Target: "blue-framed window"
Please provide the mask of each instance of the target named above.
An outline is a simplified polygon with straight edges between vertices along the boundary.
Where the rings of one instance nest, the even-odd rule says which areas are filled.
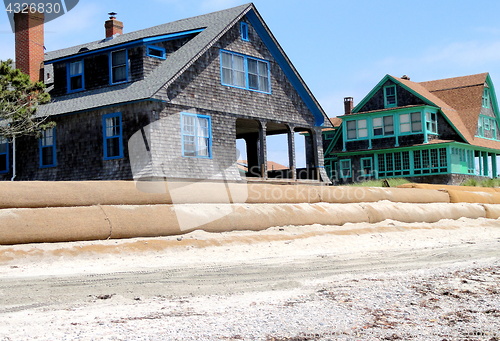
[[[349,159],[342,159],[344,160],[339,160],[340,173],[340,177],[345,179],[347,178],[351,178],[352,176],[351,160]]]
[[[426,128],[429,133],[437,134],[438,133],[437,122],[437,113],[426,112]]]
[[[421,112],[413,112],[415,113],[411,113],[403,114],[399,115],[399,130],[401,134],[422,132]]]
[[[386,116],[373,118],[372,122],[373,128],[373,135],[374,137],[381,136],[387,136],[394,135],[394,119],[392,115],[391,115]]]
[[[126,82],[128,79],[128,52],[125,48],[124,50],[114,51],[110,53],[110,84],[114,84]]]
[[[357,120],[352,120],[346,121],[347,134],[347,138],[348,140],[359,139],[363,139],[368,138],[368,134],[367,121],[366,119],[361,119]]]
[[[212,136],[211,117],[206,115],[200,115],[188,113],[181,113],[181,120],[182,144],[182,155],[186,157],[211,158],[212,156]]]
[[[482,101],[482,107],[487,108],[491,107],[490,106],[490,95],[489,90],[488,88],[484,88],[483,92]]]
[[[9,172],[9,160],[10,156],[9,149],[9,144],[8,140],[4,137],[0,136],[0,174],[4,174]]]
[[[249,41],[249,33],[248,24],[245,22],[241,22],[240,28],[241,38],[244,41]]]
[[[384,104],[385,108],[387,108],[396,107],[397,105],[396,86],[394,85],[384,86]]]
[[[103,115],[102,119],[103,131],[103,142],[104,158],[105,160],[118,159],[123,157],[123,138],[122,117],[121,113],[112,113]]]
[[[270,74],[270,63],[267,61],[244,55],[232,52],[221,50],[221,81],[223,85],[229,86],[267,93],[271,93]]]
[[[84,61],[82,60],[67,63],[67,76],[68,74],[67,88],[68,92],[72,92],[84,90],[85,85],[84,76]]]
[[[164,60],[166,59],[166,52],[165,48],[160,47],[151,45],[148,45],[147,48],[147,56],[148,56]]]
[[[40,168],[57,167],[56,148],[56,128],[51,128],[43,131],[41,136],[39,140],[39,158]]]
[[[373,161],[371,157],[367,157],[369,158],[361,158],[360,162],[361,164],[361,176],[366,177],[368,177],[373,175]]]

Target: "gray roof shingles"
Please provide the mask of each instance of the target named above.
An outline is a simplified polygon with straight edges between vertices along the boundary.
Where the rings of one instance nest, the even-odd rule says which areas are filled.
[[[46,62],[77,55],[79,50],[85,46],[90,52],[146,38],[204,28],[204,29],[181,48],[170,55],[166,60],[144,79],[136,82],[126,83],[88,91],[71,94],[55,98],[51,103],[41,106],[38,112],[39,116],[55,115],[86,110],[128,102],[151,99],[165,85],[174,80],[180,73],[203,53],[223,34],[252,8],[252,3],[221,11],[181,20],[118,36],[111,40],[94,42],[47,53]]]

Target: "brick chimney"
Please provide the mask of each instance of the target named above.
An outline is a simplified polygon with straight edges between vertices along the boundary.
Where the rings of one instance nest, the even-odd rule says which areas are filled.
[[[44,14],[42,13],[26,11],[30,13],[17,13],[14,15],[15,29],[15,42],[16,68],[29,75],[31,80],[35,82],[44,80],[44,39]]]
[[[116,14],[118,13],[112,12],[108,13],[110,16],[109,21],[108,19],[105,23],[106,38],[111,38],[117,35],[119,35],[123,34],[123,22],[116,20]]]
[[[345,97],[344,100],[344,113],[345,115],[349,115],[352,114],[353,106],[354,108],[353,101],[353,97]]]

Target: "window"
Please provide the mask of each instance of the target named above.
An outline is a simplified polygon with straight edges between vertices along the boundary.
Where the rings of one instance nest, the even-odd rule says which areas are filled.
[[[448,166],[447,148],[436,148],[434,149],[416,150],[413,152],[414,156],[414,175],[424,174],[439,173],[443,173],[447,172]]]
[[[358,127],[358,138],[364,138],[368,137],[367,121],[366,119],[362,119],[357,121]]]
[[[347,139],[355,139],[357,138],[356,127],[356,121],[348,121],[346,122],[347,132]]]
[[[487,108],[491,107],[490,106],[489,104],[490,100],[489,90],[488,88],[484,88],[483,92],[482,101],[482,107]]]
[[[249,35],[248,24],[244,22],[242,22],[240,27],[241,39],[244,41],[249,41]]]
[[[430,134],[431,133],[437,134],[437,114],[435,113],[431,113],[427,112],[426,115],[426,124],[427,130]]]
[[[160,59],[166,59],[166,51],[164,48],[156,46],[147,46],[147,54],[148,56]]]
[[[349,159],[339,160],[340,168],[340,177],[343,178],[351,178],[352,174],[351,167],[351,160]]]
[[[383,117],[378,117],[373,119],[373,135],[376,136],[382,136],[393,135],[394,131],[393,116],[385,116]]]
[[[381,177],[404,176],[411,174],[410,163],[410,151],[405,151],[403,152],[387,153],[378,155],[378,175]]]
[[[83,59],[79,61],[71,62],[67,64],[68,66],[68,92],[80,91],[84,89],[84,66]]]
[[[182,140],[183,156],[190,157],[211,158],[211,147],[212,141],[211,124],[211,120],[210,116],[184,113],[181,116],[181,122]]]
[[[123,148],[122,125],[122,118],[121,113],[112,113],[110,114],[103,115],[103,141],[104,159],[107,160],[122,158],[123,156]]]
[[[358,139],[368,138],[367,121],[366,119],[362,119],[360,120],[352,120],[346,121],[347,133],[347,139],[352,140],[350,139],[355,139],[360,138]]]
[[[269,62],[262,60],[226,51],[221,51],[221,79],[223,85],[232,86],[240,88],[268,93],[270,93],[271,89],[269,71]]]
[[[487,116],[480,115],[478,121],[478,127],[477,136],[491,139],[498,140],[497,131],[498,131],[498,127],[497,123],[496,118]]]
[[[111,84],[126,82],[128,78],[128,66],[127,62],[128,56],[127,50],[121,50],[119,51],[111,52],[111,68],[110,66],[111,74],[110,76],[111,80]]]
[[[40,144],[39,153],[40,167],[43,168],[52,167],[56,166],[56,128],[52,128],[42,131],[42,135],[40,139],[39,146]]]
[[[395,85],[392,85],[384,87],[384,104],[385,108],[397,107],[396,91],[396,87]]]
[[[414,112],[416,113],[402,114],[399,116],[400,124],[400,132],[403,133],[412,133],[421,132],[421,114],[418,112]]]
[[[368,177],[368,176],[372,176],[373,169],[372,164],[372,158],[361,158],[361,176]]]
[[[0,136],[0,174],[7,173],[9,170],[9,144],[7,139],[5,138]]]

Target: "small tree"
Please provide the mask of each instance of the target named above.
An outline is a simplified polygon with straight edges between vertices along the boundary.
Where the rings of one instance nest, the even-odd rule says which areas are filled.
[[[14,139],[19,136],[24,135],[40,136],[42,130],[44,130],[52,127],[56,124],[52,122],[47,122],[47,117],[37,117],[36,112],[40,104],[44,104],[50,102],[50,95],[45,90],[45,84],[42,82],[32,82],[28,76],[17,69],[12,69],[12,59],[5,61],[0,61],[0,136],[9,139]]]

